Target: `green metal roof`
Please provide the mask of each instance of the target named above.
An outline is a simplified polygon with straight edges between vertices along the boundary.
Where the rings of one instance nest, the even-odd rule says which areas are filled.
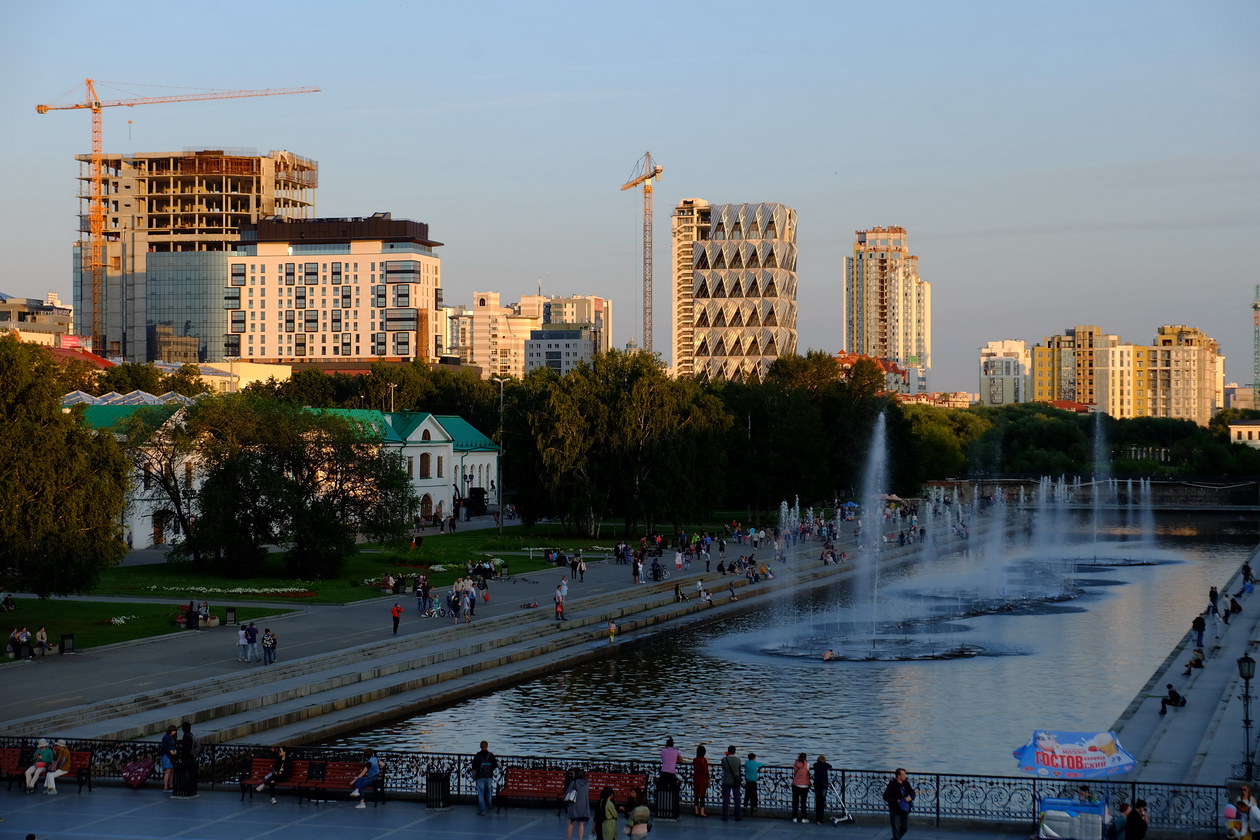
[[[352,424],[361,428],[367,427],[373,429],[384,442],[401,442],[401,439],[390,424],[386,421],[386,416],[381,411],[362,409],[340,409],[336,408],[324,409],[317,408],[309,410],[319,413],[340,417]]]
[[[498,445],[462,418],[458,416],[444,415],[435,415],[435,418],[453,439],[453,448],[457,451],[498,451]]]
[[[83,410],[83,417],[86,423],[96,429],[109,429],[115,427],[120,422],[141,411],[154,412],[166,419],[180,409],[182,405],[154,405],[135,404],[131,405],[106,405],[86,406]]]
[[[402,440],[406,440],[431,414],[427,412],[409,411],[405,412],[393,412],[385,415],[397,434]]]

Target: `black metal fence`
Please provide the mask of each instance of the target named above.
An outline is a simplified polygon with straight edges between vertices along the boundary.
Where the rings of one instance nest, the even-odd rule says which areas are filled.
[[[1036,820],[1039,801],[1044,797],[1075,798],[1080,780],[1049,780],[1036,778],[912,772],[909,777],[917,793],[913,817],[933,820],[937,826],[957,822],[1031,825]],[[1097,781],[1094,790],[1107,796],[1112,805],[1142,799],[1148,803],[1151,827],[1168,831],[1205,832],[1222,829],[1221,815],[1228,799],[1224,786]],[[471,754],[424,753],[378,750],[377,755],[387,768],[386,792],[427,797],[430,784],[448,786],[451,799],[472,802],[476,796],[470,769]],[[840,814],[842,803],[853,816],[887,814],[882,796],[891,773],[884,770],[834,769],[830,775],[826,813]],[[495,786],[502,785],[507,767],[562,770],[578,767],[591,771],[646,775],[650,784],[646,793],[655,803],[659,761],[629,761],[594,758],[550,758],[499,755]],[[202,786],[233,787],[249,772],[251,758],[274,755],[274,746],[205,744],[197,757]],[[71,751],[91,751],[93,780],[121,780],[123,765],[157,755],[159,741],[72,740],[67,742]],[[768,765],[762,769],[758,786],[759,815],[786,815],[791,809],[792,767]],[[353,761],[362,755],[361,748],[293,747],[290,755],[299,760]],[[678,768],[679,799],[685,812],[695,799],[691,764],[680,760]],[[0,736],[0,748],[22,748],[22,766],[29,763],[36,739]],[[720,804],[720,785],[710,786],[706,798],[708,805]],[[716,759],[709,765],[715,779],[721,779]]]

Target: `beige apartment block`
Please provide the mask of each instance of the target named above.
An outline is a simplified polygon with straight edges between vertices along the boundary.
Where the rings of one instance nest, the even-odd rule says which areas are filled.
[[[852,257],[845,257],[845,349],[849,352],[889,360],[908,371],[911,393],[927,393],[931,363],[931,285],[920,278],[917,256],[910,254],[906,230],[900,226],[878,227],[856,231]]]
[[[345,360],[435,361],[440,340],[435,313],[442,307],[440,261],[434,250],[443,244],[430,239],[427,223],[395,219],[387,212],[368,217],[303,220],[265,219],[244,229],[238,251],[231,252],[217,291],[228,320],[223,338],[225,357],[277,364]]]
[[[1063,334],[1046,337],[1044,343],[1034,347],[1032,353],[1032,400],[1039,402],[1066,400],[1089,405],[1097,405],[1096,384],[1096,373],[1099,361],[1105,358],[1104,351],[1121,343],[1118,336],[1103,333],[1096,325],[1079,325],[1068,329]]]
[[[463,363],[480,366],[484,380],[499,377],[523,378],[528,370],[526,344],[533,332],[546,329],[587,330],[587,339],[591,345],[585,357],[589,359],[591,352],[606,352],[611,348],[612,300],[584,295],[561,296],[525,295],[517,302],[504,304],[498,292],[474,292],[472,309],[459,308],[448,312],[447,334],[452,342],[452,354],[458,354]]]
[[[285,150],[261,155],[251,150],[218,149],[103,156],[103,196],[105,207],[102,302],[105,346],[96,352],[129,361],[206,361],[224,358],[225,313],[219,297],[227,254],[233,250],[243,227],[266,217],[304,219],[313,216],[318,178],[318,163]],[[88,333],[94,317],[90,280],[82,274],[80,252],[87,244],[91,155],[80,155],[80,241],[75,245],[73,287],[77,332]]]
[[[998,341],[990,341],[980,350],[979,367],[979,402],[983,405],[1002,405],[1028,402],[1031,379],[1032,355],[1024,340],[1006,339]]]

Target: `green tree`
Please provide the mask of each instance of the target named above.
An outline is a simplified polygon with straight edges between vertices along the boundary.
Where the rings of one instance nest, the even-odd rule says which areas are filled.
[[[197,501],[197,513],[183,550],[227,574],[245,577],[258,572],[267,545],[288,546],[286,562],[292,574],[315,579],[336,576],[353,547],[357,534],[369,532],[381,537],[396,534],[408,525],[419,504],[398,455],[383,446],[381,429],[354,421],[335,411],[311,410],[255,392],[203,399],[188,411],[186,425],[205,476]]]
[[[6,589],[33,592],[42,597],[82,592],[95,586],[101,572],[117,563],[126,553],[120,527],[127,487],[127,461],[110,433],[93,431],[83,423],[79,410],[62,413],[57,365],[43,349],[7,336],[0,338],[0,473],[6,477],[0,485],[0,582]]]
[[[106,369],[99,378],[92,393],[99,396],[110,392],[125,394],[137,390],[155,394],[163,393],[162,375],[153,365],[145,363],[123,363]]]
[[[184,364],[177,370],[160,378],[160,387],[162,393],[173,392],[184,396],[193,397],[210,392],[212,388],[201,378],[199,366],[192,364]]]

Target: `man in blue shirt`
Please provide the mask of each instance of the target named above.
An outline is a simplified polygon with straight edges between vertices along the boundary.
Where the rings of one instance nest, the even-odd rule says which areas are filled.
[[[744,765],[745,787],[745,809],[750,813],[755,813],[758,809],[757,787],[760,771],[766,764],[756,760],[756,754],[750,752]]]

